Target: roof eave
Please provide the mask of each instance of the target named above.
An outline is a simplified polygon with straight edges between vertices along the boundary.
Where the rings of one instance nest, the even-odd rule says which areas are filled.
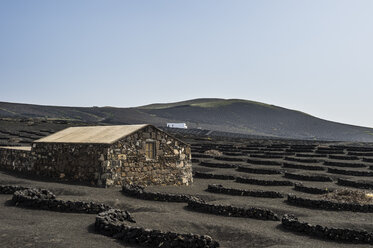
[[[111,145],[119,141],[120,140],[125,138],[141,130],[150,126],[159,131],[164,133],[174,139],[185,145],[189,146],[191,145],[182,140],[174,136],[155,126],[151,124],[143,124],[144,126],[125,135],[114,140],[110,142],[69,142],[49,141],[43,141],[43,138],[34,141],[31,143],[44,144],[82,144],[91,145],[89,144],[96,145]]]

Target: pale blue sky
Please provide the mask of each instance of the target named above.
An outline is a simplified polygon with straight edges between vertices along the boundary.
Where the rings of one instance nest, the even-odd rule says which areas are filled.
[[[302,111],[326,119],[353,124],[373,127],[373,1],[369,0],[302,0],[281,1],[259,0],[255,1],[219,0],[174,0],[92,1],[69,0],[59,1],[0,0],[0,101],[69,106],[114,106],[123,107],[207,97],[238,98],[254,100]]]

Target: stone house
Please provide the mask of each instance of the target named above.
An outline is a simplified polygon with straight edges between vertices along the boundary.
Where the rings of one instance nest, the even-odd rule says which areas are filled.
[[[160,185],[165,184],[190,185],[192,181],[191,150],[189,145],[178,139],[151,125],[145,124],[139,125],[95,126],[71,127],[35,141],[30,152],[31,168],[27,171],[43,176],[63,179],[69,181],[80,181],[102,186],[120,185],[124,182],[132,184],[147,185]],[[15,168],[20,172],[24,168]]]

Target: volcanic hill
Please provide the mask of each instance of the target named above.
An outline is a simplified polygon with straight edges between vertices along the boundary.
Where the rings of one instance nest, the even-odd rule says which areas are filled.
[[[263,103],[238,99],[227,99],[205,98],[172,103],[154,104],[144,106],[127,108],[105,107],[64,107],[0,102],[0,117],[23,118],[54,118],[98,124],[125,124],[148,123],[160,126],[165,126],[167,122],[186,122],[189,128],[198,128],[218,131],[284,138],[321,140],[355,141],[362,142],[373,142],[373,129],[339,123],[321,119],[301,112]]]

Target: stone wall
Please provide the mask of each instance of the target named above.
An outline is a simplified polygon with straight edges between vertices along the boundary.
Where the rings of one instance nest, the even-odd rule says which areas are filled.
[[[214,163],[202,161],[202,162],[199,163],[199,165],[207,167],[220,168],[236,168],[237,166],[236,164],[222,163]]]
[[[285,180],[264,180],[252,178],[236,177],[236,182],[241,183],[251,184],[255,185],[270,186],[293,186],[294,184],[293,182]]]
[[[16,147],[18,148],[0,148],[0,168],[7,170],[15,171],[20,172],[26,172],[24,173],[32,172],[34,169],[33,164],[34,158],[31,153],[30,149],[28,148]]]
[[[303,192],[311,194],[325,194],[329,193],[333,191],[332,189],[324,188],[309,187],[302,185],[304,184],[297,183],[295,184],[293,189],[297,191]]]
[[[160,192],[149,192],[145,191],[144,187],[138,186],[139,185],[134,185],[124,184],[122,187],[122,193],[127,196],[134,197],[140,199],[157,201],[170,202],[188,202],[189,200],[197,198],[198,197],[194,196],[183,194],[162,193]]]
[[[96,218],[95,225],[95,229],[98,233],[121,240],[122,242],[142,247],[187,248],[214,248],[219,247],[219,243],[207,235],[188,234],[171,232],[166,232],[147,228],[132,226],[129,225],[124,221],[118,218],[118,214],[112,210],[99,213]]]
[[[369,171],[362,171],[346,170],[340,169],[328,168],[327,172],[329,173],[336,174],[346,175],[357,176],[367,177],[371,177],[373,176],[373,172]]]
[[[40,176],[60,179],[72,181],[79,181],[89,183],[93,185],[106,185],[106,179],[111,176],[106,173],[105,169],[102,165],[104,159],[107,155],[108,145],[102,144],[93,144],[43,143],[34,143],[32,149],[32,155],[35,156],[35,164],[34,166],[35,174]]]
[[[270,198],[283,198],[283,195],[279,192],[273,191],[253,190],[247,190],[232,188],[228,188],[221,185],[215,184],[208,185],[208,188],[205,190],[212,193],[218,193],[230,195],[241,196],[263,197]]]
[[[276,165],[280,166],[281,164],[280,162],[269,160],[259,160],[247,159],[247,163],[251,164],[262,165],[267,165],[276,166]]]
[[[324,167],[315,165],[306,165],[294,163],[288,163],[284,162],[283,164],[283,168],[290,168],[306,170],[319,171],[324,171],[325,169]]]
[[[234,180],[235,178],[235,177],[231,175],[221,174],[208,173],[200,172],[195,172],[194,175],[195,178],[211,179],[228,180]]]
[[[351,187],[365,189],[373,189],[373,183],[371,182],[366,182],[354,181],[346,179],[339,178],[337,184],[339,185]]]
[[[265,220],[278,221],[279,217],[272,211],[268,209],[257,208],[253,207],[247,208],[235,207],[231,205],[223,205],[211,204],[207,203],[201,199],[196,198],[188,201],[187,208],[194,211],[226,216],[233,217],[253,218],[256,219]]]
[[[110,175],[106,181],[106,185],[121,185],[123,179],[126,184],[147,185],[160,185],[164,184],[188,185],[192,184],[192,174],[191,151],[190,146],[151,126],[145,128],[116,142],[109,147],[107,157],[103,163],[106,173]],[[146,158],[145,147],[148,141],[155,143],[155,159],[150,159]]]
[[[297,174],[293,173],[285,172],[284,177],[286,178],[298,180],[311,181],[329,182],[331,182],[333,181],[331,177],[320,175],[309,175]]]
[[[347,211],[360,212],[373,213],[373,205],[371,204],[357,204],[353,203],[337,202],[325,200],[317,199],[310,199],[294,196],[296,195],[288,195],[287,203],[292,205],[305,207],[313,209],[333,210],[336,211]]]
[[[237,171],[242,172],[258,174],[266,174],[270,175],[277,174],[281,174],[281,171],[273,169],[268,169],[256,168],[241,166],[237,166]]]
[[[12,194],[16,192],[16,191],[20,191],[25,190],[30,188],[16,185],[0,185],[0,194]]]
[[[327,239],[340,242],[363,243],[373,244],[373,232],[368,232],[364,230],[360,230],[337,228],[329,227],[318,225],[312,225],[308,223],[304,222],[300,222],[295,216],[285,214],[282,218],[282,225],[284,228],[294,232],[303,233],[307,235],[312,236],[319,238]]]
[[[360,168],[363,168],[368,167],[364,164],[360,163],[353,163],[337,162],[330,161],[326,161],[325,160],[324,165],[330,166],[343,167]]]
[[[108,205],[94,202],[74,201],[58,200],[54,194],[50,191],[45,189],[28,188],[23,190],[18,190],[13,193],[12,201],[16,206],[28,208],[38,209],[61,212],[76,213],[85,213],[89,214],[100,213],[105,211],[114,210],[113,208]],[[127,211],[121,211],[117,213],[124,219],[131,222],[136,222]]]
[[[182,233],[168,232],[135,226],[129,226],[127,222],[136,223],[128,211],[112,208],[108,205],[92,202],[73,201],[57,200],[54,194],[48,190],[44,189],[26,188],[18,186],[6,185],[0,185],[0,194],[9,194],[13,191],[13,197],[11,202],[18,207],[23,207],[33,209],[55,211],[69,213],[78,213],[97,214],[94,226],[96,232],[108,236],[115,238],[132,245],[144,247],[161,247],[178,248],[182,247],[195,248],[214,248],[219,247],[219,243],[207,235],[187,234]]]

